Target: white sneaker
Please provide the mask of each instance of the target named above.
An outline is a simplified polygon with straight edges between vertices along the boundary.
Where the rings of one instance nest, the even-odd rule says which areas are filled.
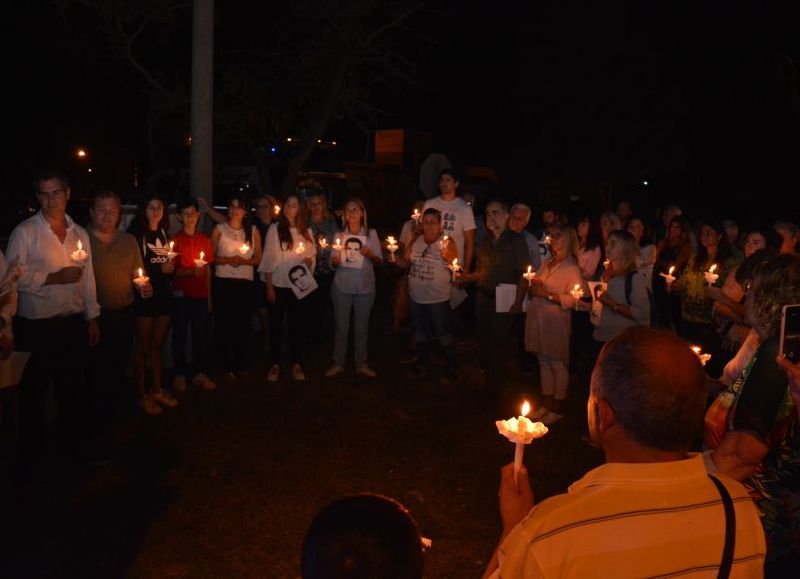
[[[377,373],[367,365],[356,367],[356,373],[370,378],[377,378]]]
[[[277,364],[273,364],[270,368],[267,375],[267,382],[277,382],[279,378],[280,374],[280,366]]]
[[[325,372],[325,376],[331,378],[329,377],[334,377],[343,373],[344,373],[345,369],[344,367],[337,365],[333,365]]]
[[[305,375],[302,368],[299,364],[294,364],[292,368],[292,378],[296,381],[305,381]]]
[[[164,405],[164,406],[172,408],[178,405],[178,400],[168,392],[162,389],[159,389],[153,393],[152,398],[156,401]]]
[[[192,384],[206,390],[212,390],[216,388],[216,383],[203,373],[198,373],[192,380]]]
[[[146,395],[140,399],[140,405],[144,412],[149,415],[157,415],[162,413],[162,408],[155,402],[151,396]]]
[[[187,387],[186,377],[182,375],[177,375],[173,380],[172,384],[172,388],[176,391],[185,391]]]

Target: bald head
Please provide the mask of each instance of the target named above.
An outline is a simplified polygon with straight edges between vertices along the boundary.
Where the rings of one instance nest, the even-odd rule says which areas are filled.
[[[631,438],[644,446],[665,451],[687,451],[702,430],[707,390],[705,374],[697,357],[685,341],[669,333],[646,327],[635,327],[626,330],[605,345],[596,363],[592,376],[591,391],[594,397],[605,399],[614,412],[618,422]]]

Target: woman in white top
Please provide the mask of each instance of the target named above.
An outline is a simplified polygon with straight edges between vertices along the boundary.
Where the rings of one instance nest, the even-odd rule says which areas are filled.
[[[226,381],[233,382],[238,377],[245,379],[249,377],[247,348],[252,316],[255,310],[254,285],[254,267],[260,263],[262,255],[262,243],[257,227],[252,224],[248,203],[242,196],[233,195],[228,204],[228,221],[215,226],[210,240],[214,253],[215,272],[212,291],[214,314],[214,332],[215,346]]]
[[[576,285],[582,286],[581,272],[577,264],[578,241],[575,229],[566,225],[554,226],[550,234],[552,258],[542,264],[539,274],[533,279],[528,293],[533,298],[528,308],[526,319],[525,341],[527,350],[536,354],[539,362],[543,398],[539,410],[530,418],[550,425],[563,417],[569,377],[568,373],[572,313],[576,299],[571,293]]]
[[[313,305],[308,299],[299,299],[291,288],[297,285],[290,280],[290,271],[301,265],[308,269],[307,278],[314,271],[316,248],[312,232],[308,225],[308,206],[295,195],[290,195],[283,203],[280,217],[268,230],[264,247],[264,253],[258,269],[264,280],[269,311],[270,347],[271,364],[267,376],[268,381],[275,382],[279,379],[284,332],[288,331],[289,351],[292,363],[292,378],[298,382],[306,379],[300,362],[305,348],[310,312]]]
[[[368,366],[368,331],[370,315],[375,299],[375,278],[374,267],[382,263],[382,247],[376,231],[368,228],[366,207],[359,198],[351,198],[344,206],[342,231],[337,236],[344,244],[344,251],[332,251],[331,256],[331,264],[336,270],[331,292],[334,309],[336,327],[334,343],[333,364],[326,372],[326,376],[331,377],[343,373],[344,369],[349,333],[351,311],[354,311],[354,323],[355,367],[357,373],[372,378],[377,376],[376,372]],[[347,267],[348,252],[353,252],[356,246],[361,257],[359,267]]]

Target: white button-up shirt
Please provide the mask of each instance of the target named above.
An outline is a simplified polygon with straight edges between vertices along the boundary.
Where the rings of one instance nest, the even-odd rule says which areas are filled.
[[[70,217],[66,216],[67,228],[64,243],[60,241],[40,211],[23,222],[12,231],[7,251],[9,261],[18,256],[20,266],[24,266],[24,273],[17,282],[18,294],[18,315],[28,319],[43,319],[80,313],[88,320],[99,317],[100,307],[97,300],[89,237],[87,231],[75,223]],[[71,258],[72,252],[76,250],[79,239],[88,256],[83,266],[83,274],[77,283],[44,285],[48,275],[69,266],[77,265]]]

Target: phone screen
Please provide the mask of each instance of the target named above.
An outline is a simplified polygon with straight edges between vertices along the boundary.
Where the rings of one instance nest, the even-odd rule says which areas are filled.
[[[800,360],[800,304],[784,306],[781,327],[780,349],[779,355],[784,356],[793,363],[798,363]]]

